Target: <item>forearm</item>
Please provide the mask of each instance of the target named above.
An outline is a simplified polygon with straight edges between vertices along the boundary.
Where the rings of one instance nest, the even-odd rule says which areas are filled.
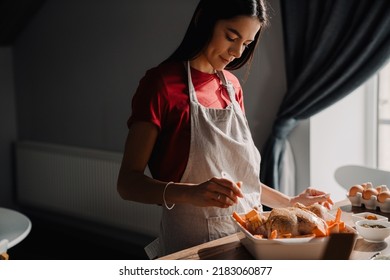
[[[291,198],[288,196],[276,190],[271,188],[265,184],[261,184],[261,200],[262,204],[272,208],[278,208],[291,206]]]
[[[153,179],[145,175],[141,172],[133,171],[128,171],[121,170],[118,178],[117,189],[121,197],[126,200],[150,204],[164,204],[163,195],[164,189],[168,182],[165,182]],[[175,203],[183,203],[186,199],[186,189],[188,189],[190,185],[186,184],[175,183],[169,185],[166,190],[165,195],[166,202],[170,204]]]
[[[229,207],[238,202],[238,199],[244,197],[237,184],[227,179],[214,177],[200,184],[182,183],[172,183],[155,180],[145,175],[140,171],[132,171],[128,168],[121,168],[119,174],[117,188],[120,195],[123,199],[143,203],[164,205],[168,207],[174,204],[189,204],[201,207],[209,207],[211,206],[225,208]]]
[[[164,189],[168,182],[156,180],[144,175],[144,171],[150,158],[153,149],[159,132],[157,128],[154,124],[147,122],[134,122],[129,129],[128,137],[127,138],[122,162],[119,173],[117,184],[117,190],[121,197],[126,200],[150,204],[164,204],[163,195]],[[183,203],[185,199],[184,194],[189,192],[188,185],[175,183],[166,188],[165,197],[167,203]]]
[[[297,203],[299,203],[307,206],[315,203],[319,203],[326,207],[326,208],[330,209],[333,204],[329,194],[325,193],[322,191],[317,190],[313,188],[308,188],[299,195],[290,197],[263,184],[262,185],[262,196],[261,194],[262,204],[263,204],[272,208],[285,207],[293,206]]]

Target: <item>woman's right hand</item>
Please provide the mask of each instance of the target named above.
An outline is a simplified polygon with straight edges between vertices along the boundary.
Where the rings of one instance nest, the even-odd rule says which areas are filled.
[[[126,143],[124,154],[118,178],[118,191],[123,199],[144,203],[155,204],[163,204],[163,190],[166,185],[166,182],[157,181],[143,174],[151,154],[158,135],[158,130],[153,124],[145,122],[134,122],[130,128]],[[166,189],[165,198],[169,204],[175,204],[186,203],[202,207],[212,206],[217,207],[226,208],[236,203],[239,198],[243,196],[239,186],[240,182],[236,183],[224,178],[213,177],[209,180],[200,184],[196,184],[176,183],[171,185]]]
[[[215,206],[213,207],[227,208],[238,202],[238,199],[243,197],[243,194],[240,189],[242,183],[240,182],[235,183],[225,178],[214,177],[209,180],[203,183],[197,185],[193,185],[190,190],[189,203],[196,206],[205,207]]]

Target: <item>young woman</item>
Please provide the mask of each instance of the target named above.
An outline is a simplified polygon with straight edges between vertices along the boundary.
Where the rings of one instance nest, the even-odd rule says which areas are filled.
[[[259,182],[260,164],[260,155],[252,139],[245,115],[242,89],[238,80],[229,70],[237,69],[250,62],[259,39],[261,31],[267,24],[266,6],[262,0],[201,0],[196,9],[183,41],[178,48],[167,60],[147,72],[140,83],[132,102],[132,114],[128,122],[129,131],[118,181],[118,191],[123,199],[145,203],[163,205],[163,211],[160,235],[160,255],[166,254],[231,234],[237,231],[230,219],[232,212],[245,212],[255,208],[261,211],[262,204],[272,207],[285,207],[297,202],[305,204],[331,202],[324,193],[310,188],[296,197],[289,197]],[[144,175],[144,170],[148,164],[153,178]]]

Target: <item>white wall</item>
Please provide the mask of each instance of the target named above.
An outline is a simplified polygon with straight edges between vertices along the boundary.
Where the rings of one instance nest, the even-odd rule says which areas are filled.
[[[362,86],[346,97],[329,108],[312,117],[310,121],[310,181],[312,185],[331,193],[334,200],[346,199],[346,190],[339,186],[335,180],[334,173],[337,168],[343,165],[350,164],[364,165],[367,163],[365,152],[367,138],[365,134],[365,121],[366,117],[365,96],[364,87]]]

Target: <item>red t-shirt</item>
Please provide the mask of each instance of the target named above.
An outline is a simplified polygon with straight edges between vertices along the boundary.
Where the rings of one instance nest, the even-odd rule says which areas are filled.
[[[180,181],[186,167],[189,155],[191,126],[187,75],[186,66],[182,63],[165,63],[147,71],[145,75],[141,80],[132,101],[132,114],[128,121],[128,127],[130,127],[132,122],[139,121],[146,121],[155,124],[159,131],[159,135],[148,164],[150,170],[153,178],[165,181]],[[225,108],[230,102],[227,91],[216,74],[207,74],[191,68],[191,75],[193,83],[199,103],[206,107],[215,108]],[[236,99],[244,112],[242,89],[238,80],[232,73],[224,70],[224,75],[233,85],[236,95]]]

